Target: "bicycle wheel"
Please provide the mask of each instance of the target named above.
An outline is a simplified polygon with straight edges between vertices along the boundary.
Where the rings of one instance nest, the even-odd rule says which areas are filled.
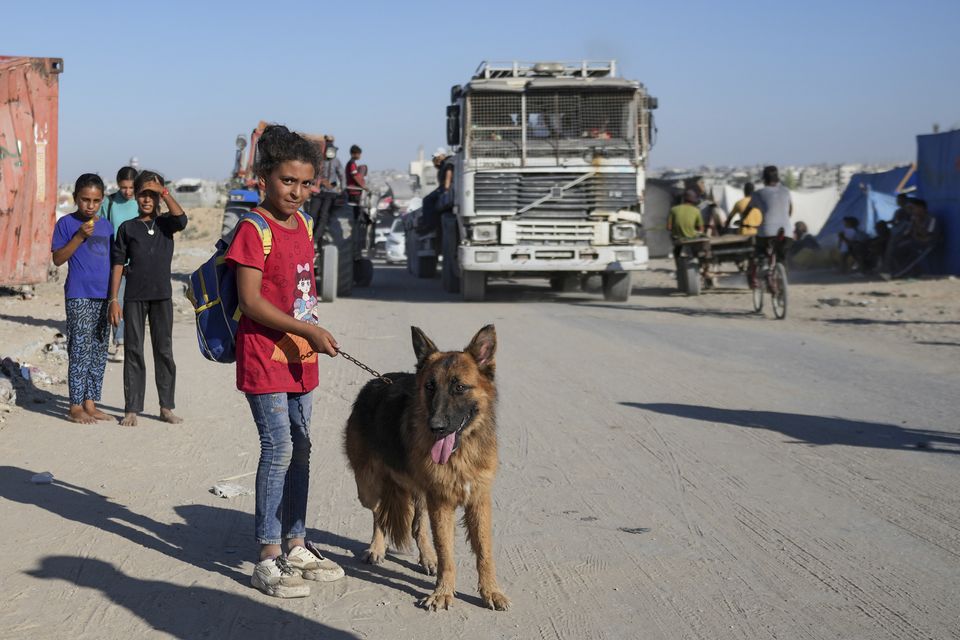
[[[771,291],[771,303],[774,314],[777,319],[784,319],[787,313],[788,297],[788,283],[786,270],[783,264],[777,263],[770,277]]]
[[[759,276],[752,279],[748,275],[748,281],[751,287],[753,307],[755,313],[761,313],[763,309],[764,281]]]

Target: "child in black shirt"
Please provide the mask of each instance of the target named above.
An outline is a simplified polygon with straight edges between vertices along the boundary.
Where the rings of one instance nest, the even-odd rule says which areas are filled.
[[[143,412],[146,381],[144,357],[145,322],[149,319],[161,418],[168,423],[181,423],[182,419],[173,414],[176,370],[172,348],[173,313],[171,271],[175,234],[186,227],[188,216],[164,186],[163,178],[155,172],[145,171],[139,174],[134,185],[140,216],[122,224],[117,232],[112,255],[110,319],[114,326],[118,325],[122,314],[124,325],[125,358],[123,367],[125,415],[120,424],[126,426],[137,426],[137,413]],[[126,290],[122,310],[117,299],[120,280],[126,264]],[[169,210],[169,215],[159,215],[161,198]]]

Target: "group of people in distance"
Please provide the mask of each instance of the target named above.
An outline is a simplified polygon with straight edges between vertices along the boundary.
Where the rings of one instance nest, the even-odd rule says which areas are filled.
[[[173,313],[171,270],[175,235],[187,226],[187,216],[165,185],[162,175],[125,166],[117,174],[118,191],[105,198],[105,184],[97,174],[85,173],[76,180],[73,195],[77,210],[58,219],[52,234],[52,258],[55,265],[69,264],[64,290],[67,333],[69,405],[68,419],[79,424],[113,420],[96,405],[101,399],[105,369],[112,335],[116,344],[116,357],[123,362],[124,414],[119,424],[136,427],[138,414],[143,411],[146,382],[144,347],[147,320],[149,324],[162,420],[177,424],[183,420],[174,414],[176,370],[172,347]],[[161,215],[161,202],[167,210]]]
[[[258,226],[239,223],[224,259],[234,270],[241,315],[236,336],[236,387],[247,399],[261,448],[256,477],[255,538],[261,549],[250,582],[263,593],[277,597],[303,597],[311,593],[307,581],[330,581],[342,578],[345,572],[306,540],[307,507],[313,391],[319,382],[318,355],[337,356],[338,346],[332,335],[318,324],[312,219],[299,213],[315,188],[321,165],[319,146],[280,125],[269,125],[257,143],[255,170],[262,199],[256,210],[269,225],[273,240],[267,254]],[[175,424],[182,420],[173,414],[176,371],[172,349],[173,316],[171,270],[175,234],[187,227],[187,215],[166,188],[159,173],[123,168],[118,175],[118,192],[104,199],[105,183],[95,174],[84,174],[76,180],[74,194],[77,210],[57,221],[52,240],[53,262],[69,265],[65,286],[69,367],[70,420],[84,424],[112,418],[99,409],[111,330],[122,325],[125,413],[120,423],[132,427],[143,408],[145,383],[143,348],[145,323],[149,320],[162,419]],[[346,188],[355,192],[365,186],[353,172],[361,150],[355,149],[346,170]],[[324,187],[338,187],[328,174]]]
[[[789,190],[780,183],[777,167],[769,166],[763,169],[763,188],[756,190],[750,181],[744,185],[744,196],[733,205],[729,217],[724,217],[722,209],[707,196],[702,180],[688,184],[682,196],[682,202],[671,209],[666,226],[675,244],[675,256],[679,254],[681,240],[730,233],[757,237],[758,247],[770,242],[781,233],[789,240],[785,243],[777,243],[780,259],[793,256],[806,249],[820,250],[819,244],[802,221],[793,224],[792,237],[788,237],[793,207]],[[898,208],[891,221],[877,221],[873,237],[861,230],[858,218],[850,217],[844,218],[844,229],[839,233],[838,244],[843,272],[854,267],[865,273],[876,272],[885,277],[897,277],[919,269],[920,262],[934,247],[939,237],[936,219],[928,214],[926,201],[900,193],[897,198]]]
[[[930,215],[925,200],[902,193],[897,196],[897,209],[891,221],[878,220],[874,226],[874,235],[870,236],[860,228],[859,220],[852,216],[844,218],[844,228],[838,235],[838,244],[841,255],[841,268],[844,272],[853,267],[864,273],[878,272],[884,278],[905,276],[919,270],[920,262],[935,246],[939,238],[939,230],[936,218]]]

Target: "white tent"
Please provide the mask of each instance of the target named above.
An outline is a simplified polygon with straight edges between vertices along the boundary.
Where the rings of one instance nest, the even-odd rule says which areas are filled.
[[[827,187],[822,189],[810,190],[797,190],[791,192],[793,204],[793,214],[791,218],[793,222],[801,221],[806,223],[811,234],[816,235],[829,217],[839,198],[836,187]],[[737,201],[743,197],[742,189],[723,184],[722,189],[723,196],[715,193],[718,202],[723,208],[728,213]]]

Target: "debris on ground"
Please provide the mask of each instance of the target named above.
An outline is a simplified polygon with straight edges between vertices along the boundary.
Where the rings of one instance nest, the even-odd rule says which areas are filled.
[[[219,497],[226,499],[247,495],[252,495],[253,491],[239,484],[227,483],[219,483],[210,488],[210,492]]]
[[[54,478],[53,474],[49,472],[41,472],[31,477],[31,482],[34,484],[50,484],[53,482]]]
[[[818,306],[824,306],[837,307],[841,306],[854,307],[865,307],[876,303],[876,300],[871,299],[857,300],[853,300],[838,298],[818,298]]]

